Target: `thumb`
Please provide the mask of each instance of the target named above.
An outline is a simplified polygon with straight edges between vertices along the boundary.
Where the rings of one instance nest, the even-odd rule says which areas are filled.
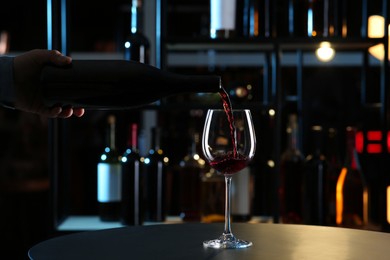
[[[72,60],[71,57],[65,56],[60,52],[56,50],[33,50],[26,54],[29,56],[38,64],[42,65],[47,64],[59,65],[60,66],[70,64]]]
[[[56,65],[66,65],[71,63],[72,59],[73,58],[64,55],[58,51],[56,50],[51,50],[46,53],[47,57],[46,56],[48,63],[50,63]]]

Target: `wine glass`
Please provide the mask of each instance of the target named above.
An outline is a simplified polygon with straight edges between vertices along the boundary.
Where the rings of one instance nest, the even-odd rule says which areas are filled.
[[[230,207],[231,205],[231,189],[232,175],[245,168],[254,156],[256,144],[256,140],[254,128],[250,110],[244,109],[233,110],[229,113],[222,109],[209,109],[206,116],[202,139],[202,148],[205,156],[211,167],[223,174],[224,174],[226,186],[225,195],[225,221],[224,230],[222,234],[219,238],[202,242],[205,247],[218,248],[245,248],[251,246],[252,242],[239,239],[235,237],[231,231]]]

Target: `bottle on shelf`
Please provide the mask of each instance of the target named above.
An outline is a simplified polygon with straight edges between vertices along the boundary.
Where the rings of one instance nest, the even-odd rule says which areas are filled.
[[[200,210],[201,190],[201,177],[204,172],[208,168],[204,159],[198,154],[199,142],[199,133],[194,133],[189,150],[186,156],[179,162],[178,180],[179,178],[178,185],[179,192],[178,196],[179,202],[180,217],[185,221],[200,221],[200,216],[201,208]]]
[[[152,147],[146,157],[141,158],[142,166],[142,172],[144,176],[144,220],[152,222],[162,222],[166,220],[166,173],[169,160],[161,148],[160,143],[161,139],[160,131],[161,131],[159,127],[155,127],[151,129],[152,133]]]
[[[132,123],[129,128],[129,132],[127,144],[127,148],[121,158],[122,166],[122,190],[121,223],[125,225],[141,225],[143,222],[143,186],[142,175],[140,171],[140,157],[138,147],[138,124]]]
[[[253,206],[252,202],[254,194],[254,182],[253,177],[251,173],[250,167],[246,167],[232,177],[231,200],[231,214],[233,221],[240,222],[245,222],[251,220],[252,216],[252,206]]]
[[[107,144],[97,166],[97,196],[99,211],[99,216],[102,221],[117,221],[120,219],[121,197],[121,184],[122,180],[120,159],[116,147],[115,135],[116,117],[113,115],[109,115],[107,120],[108,124],[107,135]]]
[[[233,38],[236,34],[236,0],[210,0],[210,36],[212,39],[219,38]]]
[[[302,187],[304,164],[304,157],[299,147],[299,136],[298,119],[296,114],[289,115],[288,124],[286,129],[287,135],[287,146],[281,157],[280,177],[281,185],[279,190],[280,194],[281,219],[283,223],[290,223],[299,224],[303,222]]]
[[[260,24],[259,19],[259,14],[260,2],[256,0],[245,0],[242,4],[242,24],[243,22],[242,29],[243,31],[242,36],[248,38],[257,37],[260,35],[259,24]]]
[[[303,183],[304,205],[304,223],[312,225],[325,225],[328,207],[327,206],[327,196],[326,192],[327,184],[328,163],[323,152],[323,139],[324,137],[322,127],[317,125],[311,127],[311,135],[310,142],[312,146],[310,153],[306,158]]]
[[[201,222],[207,223],[220,222],[224,222],[225,207],[225,203],[224,196],[220,195],[225,193],[225,180],[224,176],[212,168],[208,168],[208,170],[203,173],[201,177]]]
[[[71,105],[75,107],[83,107],[87,109],[126,109],[149,104],[165,97],[183,93],[218,93],[221,88],[221,77],[212,75],[184,75],[161,70],[155,67],[135,61],[119,60],[73,60],[71,64],[67,67],[57,67],[48,65],[44,67],[41,74],[42,96],[45,105],[50,106],[61,104]]]
[[[355,144],[356,133],[357,131],[355,127],[346,127],[346,152],[345,161],[337,180],[336,189],[336,225],[339,226],[351,228],[364,228],[368,223],[368,189],[364,174],[361,168]]]
[[[339,136],[337,129],[332,127],[328,129],[327,135],[326,156],[328,164],[327,185],[326,189],[327,199],[326,197],[327,205],[327,214],[326,221],[327,225],[334,226],[336,225],[336,187],[338,176],[341,170],[342,166],[340,155]]]
[[[124,44],[125,49],[124,56],[125,60],[130,60],[137,61],[142,63],[149,64],[150,44],[148,38],[144,35],[142,31],[143,5],[143,0],[132,0],[131,5],[130,32]]]

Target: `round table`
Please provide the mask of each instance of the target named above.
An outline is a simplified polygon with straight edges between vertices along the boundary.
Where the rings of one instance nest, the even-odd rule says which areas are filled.
[[[198,260],[203,259],[213,260],[218,259],[276,259],[280,260],[287,259],[309,259],[324,260],[351,259],[355,260],[362,259],[373,259],[377,260],[390,258],[390,233],[331,227],[300,225],[274,224],[261,224],[233,223],[232,231],[238,238],[252,241],[254,246],[244,249],[214,249],[204,248],[202,244],[204,240],[218,238],[223,232],[223,223],[212,224],[191,223],[187,224],[165,224],[149,226],[142,226],[128,227],[82,232],[61,236],[44,241],[32,247],[28,253],[30,258],[39,260],[48,259],[53,260],[70,259],[74,260],[81,259],[113,259],[183,259],[187,260],[194,259]]]

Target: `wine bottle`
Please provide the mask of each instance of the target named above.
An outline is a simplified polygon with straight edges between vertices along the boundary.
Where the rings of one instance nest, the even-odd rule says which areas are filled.
[[[236,0],[210,0],[210,37],[214,39],[215,38],[230,38],[235,36],[236,32]]]
[[[346,152],[345,161],[338,178],[336,186],[336,222],[337,226],[352,228],[363,228],[368,222],[368,191],[366,181],[361,168],[357,152],[355,147],[356,129],[355,127],[347,127],[346,132]]]
[[[287,135],[287,146],[281,157],[281,165],[280,169],[281,173],[280,177],[281,183],[280,191],[281,203],[281,215],[283,223],[292,223],[299,224],[303,222],[302,201],[302,187],[304,164],[304,157],[298,145],[299,129],[297,119],[297,115],[293,114],[289,116],[288,124],[286,129]]]
[[[221,87],[220,77],[211,75],[183,75],[161,70],[153,66],[134,61],[118,60],[73,60],[71,64],[67,67],[45,66],[41,72],[42,97],[45,105],[50,106],[61,104],[71,105],[75,107],[83,107],[89,109],[126,109],[148,104],[168,96],[186,92],[201,93],[216,93],[220,91]]]
[[[242,11],[243,9],[242,16],[242,22],[243,36],[248,38],[253,37],[258,37],[259,35],[259,8],[260,2],[256,0],[246,0],[241,4],[243,4]]]
[[[253,179],[250,171],[250,167],[246,167],[238,173],[233,175],[231,194],[232,192],[231,203],[231,215],[233,220],[237,222],[245,222],[251,220],[252,216],[252,211],[253,185]]]
[[[327,207],[326,194],[328,166],[327,161],[323,152],[323,132],[321,126],[316,125],[311,127],[311,142],[312,146],[310,154],[306,158],[303,184],[304,202],[304,223],[314,225],[326,225]]]
[[[145,208],[145,221],[156,222],[161,222],[165,221],[166,217],[166,193],[165,195],[166,172],[169,160],[165,155],[160,145],[160,129],[157,127],[151,129],[152,131],[152,149],[150,149],[148,154],[143,160],[143,167],[142,171],[144,176],[145,182],[144,190]]]
[[[110,115],[108,118],[107,141],[107,146],[104,151],[97,166],[97,195],[100,219],[103,221],[118,221],[120,216],[121,192],[121,166],[118,153],[115,144],[115,129],[116,119],[114,115]]]
[[[201,177],[201,222],[207,223],[220,222],[224,222],[225,218],[224,217],[225,202],[224,197],[220,195],[225,193],[225,180],[224,176],[212,168],[208,168],[208,170],[203,173]]]
[[[141,225],[143,222],[143,210],[142,206],[143,202],[143,197],[142,176],[140,170],[140,157],[137,143],[138,133],[138,125],[134,123],[130,125],[128,138],[127,147],[121,159],[122,165],[122,196],[121,219],[121,223],[125,225]]]
[[[130,32],[126,40],[124,45],[125,49],[124,56],[125,60],[132,60],[147,64],[149,64],[150,46],[149,41],[142,31],[142,17],[143,11],[142,13],[143,1],[141,0],[132,0],[131,9],[131,17],[130,19],[131,23],[130,28]]]
[[[327,185],[326,191],[327,197],[327,214],[326,221],[327,225],[334,226],[336,225],[336,187],[338,176],[340,172],[342,167],[340,155],[339,137],[337,129],[333,128],[328,128],[327,145],[327,149],[326,156],[328,164]]]
[[[207,168],[205,160],[201,158],[197,151],[199,144],[199,134],[194,132],[189,150],[186,156],[180,161],[178,178],[179,180],[178,186],[179,190],[179,195],[178,193],[180,216],[183,221],[200,221],[200,211],[201,176]]]

